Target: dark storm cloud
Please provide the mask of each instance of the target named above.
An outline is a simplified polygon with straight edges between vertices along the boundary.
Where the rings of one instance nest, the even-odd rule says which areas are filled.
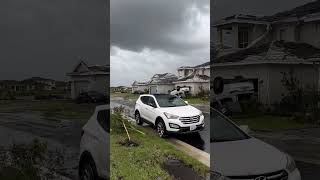
[[[115,0],[111,2],[111,44],[120,48],[135,51],[140,51],[146,47],[152,49],[159,49],[174,53],[182,53],[186,50],[197,48],[201,48],[201,43],[184,41],[176,39],[173,36],[180,33],[186,32],[186,26],[194,16],[194,14],[187,14],[188,10],[192,7],[203,12],[209,11],[209,0],[178,0],[176,1],[168,0]],[[197,26],[200,24],[193,24],[190,26]],[[185,39],[191,38],[186,35]]]
[[[107,53],[108,43],[107,39],[108,25],[108,9],[106,0],[46,0],[0,0],[0,42],[0,79],[21,79],[33,76],[40,76],[49,77],[57,79],[66,79],[66,73],[70,71],[77,61],[79,56],[86,58],[89,64],[106,64],[109,56]]]
[[[111,86],[130,85],[134,80],[141,81],[149,80],[151,76],[157,73],[177,73],[177,68],[181,66],[192,65],[198,65],[203,63],[209,61],[210,23],[210,0],[114,0],[111,3],[111,62]]]

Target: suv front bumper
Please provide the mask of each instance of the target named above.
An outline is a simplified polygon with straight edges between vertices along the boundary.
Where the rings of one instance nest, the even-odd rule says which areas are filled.
[[[177,120],[167,119],[165,122],[167,133],[172,134],[182,134],[193,133],[198,132],[203,130],[205,126],[204,120],[204,116],[201,116],[199,122],[190,124],[184,124],[179,120],[175,119]],[[180,127],[176,127],[174,128],[170,126],[173,126],[168,124],[173,124]],[[193,127],[192,131],[191,128],[191,127]]]

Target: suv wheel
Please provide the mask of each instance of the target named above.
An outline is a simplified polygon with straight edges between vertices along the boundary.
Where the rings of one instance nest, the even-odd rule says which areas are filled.
[[[161,120],[159,120],[156,125],[156,128],[159,136],[162,138],[166,137],[167,132],[166,129],[164,122]]]
[[[143,123],[141,119],[140,114],[139,112],[136,112],[135,117],[136,122],[138,125],[142,125]]]
[[[98,177],[96,168],[94,162],[90,159],[86,160],[88,161],[83,162],[83,163],[80,167],[80,171],[79,176],[80,174],[80,180],[96,180],[97,178]]]

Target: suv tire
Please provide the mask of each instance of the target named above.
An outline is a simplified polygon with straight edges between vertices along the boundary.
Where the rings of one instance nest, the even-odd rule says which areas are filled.
[[[78,178],[81,180],[94,180],[98,179],[98,177],[96,167],[92,159],[90,158],[87,159],[80,165],[79,174],[80,177]]]
[[[137,111],[135,114],[135,118],[136,122],[138,125],[142,125],[143,123],[139,112]]]
[[[156,129],[159,136],[159,137],[164,138],[167,136],[167,133],[165,125],[162,119],[161,119],[157,121],[156,125]]]

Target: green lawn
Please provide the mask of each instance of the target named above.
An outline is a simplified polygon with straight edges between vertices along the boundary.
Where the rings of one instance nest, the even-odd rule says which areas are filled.
[[[292,129],[297,129],[315,127],[316,125],[308,123],[301,123],[291,119],[288,117],[281,116],[263,115],[258,115],[260,116],[250,117],[236,117],[232,118],[233,121],[239,125],[248,125],[250,129],[254,130],[263,131],[280,131]]]
[[[140,94],[125,93],[111,93],[110,96],[113,97],[121,97],[125,99],[125,100],[129,100],[130,99],[134,101],[138,99],[139,95]]]
[[[188,101],[189,104],[205,104],[209,105],[209,99],[207,98],[193,97],[187,97],[182,99],[186,100],[184,101]]]
[[[49,118],[75,119],[83,119],[87,120],[92,114],[96,105],[94,104],[77,104],[69,100],[39,100],[35,101],[19,100],[8,100],[4,101],[0,101],[0,112],[4,113],[23,112],[30,112],[39,113],[43,116]]]
[[[148,180],[153,179],[172,179],[168,173],[162,168],[162,164],[166,161],[166,158],[170,156],[177,158],[183,161],[187,165],[191,165],[195,172],[204,177],[208,171],[208,168],[195,159],[181,152],[168,142],[160,138],[153,133],[148,132],[143,127],[138,129],[147,133],[144,135],[134,131],[130,131],[130,135],[133,141],[141,144],[137,147],[126,147],[119,144],[118,141],[121,139],[127,138],[124,133],[118,133],[111,131],[111,139],[110,137],[111,147],[110,159],[111,165],[111,175],[110,179],[144,179]],[[113,114],[110,118],[119,118]]]

